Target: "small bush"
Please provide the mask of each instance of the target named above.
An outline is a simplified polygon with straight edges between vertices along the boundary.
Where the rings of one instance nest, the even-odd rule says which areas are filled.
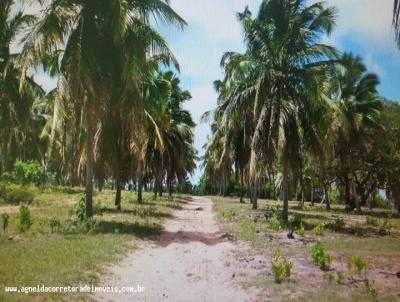
[[[315,264],[319,266],[321,270],[328,270],[333,259],[333,257],[325,252],[325,246],[319,241],[312,247],[311,252],[311,254]]]
[[[366,220],[366,224],[371,226],[378,227],[379,225],[379,220],[376,218],[367,216]]]
[[[364,278],[366,278],[368,270],[368,261],[365,259],[359,256],[349,256],[347,260],[347,265],[349,272],[352,277],[357,273],[361,278],[362,274]]]
[[[314,227],[313,231],[315,235],[319,236],[323,236],[324,234],[325,224],[321,222],[322,223],[320,223],[316,226]]]
[[[344,272],[340,271],[339,270],[336,274],[336,281],[339,285],[343,284],[345,276]]]
[[[61,223],[56,217],[52,217],[49,221],[49,224],[51,229],[51,233],[54,233],[55,231],[59,232],[61,228]]]
[[[345,222],[343,218],[342,217],[336,218],[333,223],[330,224],[331,229],[337,232],[338,231],[342,230],[344,228],[345,224]]]
[[[31,217],[29,209],[27,205],[22,203],[20,206],[19,213],[16,220],[16,225],[17,229],[21,232],[25,232],[29,230],[32,225],[33,222]]]
[[[324,279],[327,281],[331,283],[335,280],[335,276],[331,273],[325,273],[324,275]]]
[[[47,177],[44,167],[41,166],[37,161],[33,161],[27,162],[17,161],[14,165],[14,173],[16,180],[20,182],[25,184],[29,183],[33,183],[36,185],[42,185],[46,183]]]
[[[375,300],[377,300],[377,292],[374,281],[370,280],[367,277],[364,282],[364,288],[367,294],[373,298]]]
[[[3,199],[6,203],[15,204],[23,203],[27,203],[29,204],[33,202],[34,198],[34,194],[28,190],[29,189],[19,185],[8,183],[0,183],[0,199]]]
[[[274,231],[279,231],[281,228],[282,227],[281,222],[276,216],[273,216],[269,221],[269,222],[271,229],[276,230]]]
[[[84,220],[80,222],[81,229],[83,232],[92,233],[96,231],[98,226],[98,223],[96,219],[92,217],[91,218],[85,219]]]
[[[74,206],[74,212],[77,217],[79,221],[81,221],[85,220],[86,214],[86,201],[85,197],[82,197]]]
[[[272,267],[272,272],[274,277],[274,281],[277,283],[281,283],[284,279],[290,278],[293,266],[293,263],[285,258],[282,253],[279,249],[274,249],[273,252],[273,256],[271,265]]]
[[[342,203],[341,200],[339,192],[336,190],[330,190],[328,193],[329,201],[330,199],[330,204],[340,204]]]
[[[299,214],[295,214],[290,216],[289,217],[288,226],[290,230],[295,230],[301,227],[302,223],[302,218]]]
[[[382,235],[390,235],[390,232],[392,227],[391,223],[387,220],[385,220],[379,228],[379,234]]]
[[[305,237],[305,229],[303,224],[302,223],[299,229],[298,228],[297,234],[302,237]]]
[[[253,239],[256,234],[256,231],[255,224],[246,220],[242,220],[240,224],[241,226],[241,235],[243,239]]]
[[[8,227],[9,223],[9,215],[6,213],[4,213],[1,215],[2,219],[2,232],[5,237],[7,234]]]

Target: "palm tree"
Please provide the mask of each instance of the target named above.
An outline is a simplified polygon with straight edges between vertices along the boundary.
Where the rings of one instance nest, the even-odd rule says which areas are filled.
[[[395,31],[395,36],[398,47],[400,48],[400,0],[394,0],[393,17],[393,24]]]
[[[254,132],[252,136],[250,165],[251,185],[251,196],[253,208],[257,208],[258,182],[266,166],[271,166],[279,154],[283,169],[283,180],[284,220],[288,217],[289,186],[296,181],[298,174],[301,142],[303,135],[313,131],[310,109],[323,102],[321,96],[323,84],[327,76],[333,58],[337,57],[336,48],[317,42],[324,33],[330,34],[335,24],[336,10],[330,7],[325,7],[324,3],[319,2],[307,7],[304,1],[263,0],[258,15],[254,18],[248,9],[238,15],[244,29],[247,48],[246,54],[228,53],[224,55],[226,73],[230,80],[229,93],[224,98],[226,102],[223,120],[226,126],[233,114],[250,106],[254,114]]]
[[[62,1],[54,0],[42,8],[43,14],[27,36],[21,61],[24,68],[35,67],[43,63],[50,53],[59,50],[62,46],[60,76],[67,84],[71,96],[82,104],[84,114],[86,143],[85,147],[86,185],[86,217],[92,217],[92,211],[93,173],[95,156],[95,135],[98,131],[102,113],[110,99],[114,98],[135,100],[138,109],[143,108],[138,90],[138,81],[140,74],[146,63],[147,54],[165,54],[168,59],[173,59],[167,45],[162,37],[151,27],[150,18],[153,15],[167,23],[177,25],[181,27],[185,24],[184,20],[171,9],[166,0],[117,0],[100,2],[96,0],[82,0]]]
[[[22,11],[12,12],[15,7],[15,0],[6,0],[1,2],[0,7],[0,97],[0,126],[1,130],[0,165],[0,176],[3,172],[10,171],[14,162],[18,158],[24,160],[39,159],[43,151],[43,146],[39,140],[38,134],[45,121],[39,116],[35,114],[35,108],[39,109],[39,100],[44,97],[44,92],[39,85],[35,83],[32,77],[27,77],[22,93],[19,88],[20,77],[22,72],[17,63],[18,53],[11,53],[11,44],[19,41],[18,37],[28,26],[34,22],[35,18],[30,15],[25,15]]]
[[[357,195],[354,178],[355,174],[353,162],[357,155],[357,149],[366,144],[363,138],[364,131],[369,127],[378,127],[377,118],[383,106],[377,91],[377,87],[379,83],[379,77],[375,74],[366,72],[366,68],[360,57],[357,57],[350,53],[345,53],[340,60],[342,66],[337,69],[337,73],[332,83],[333,87],[332,96],[336,105],[337,123],[337,151],[340,161],[340,169],[342,173],[342,181],[345,187],[345,196],[347,205],[352,209],[356,206],[358,211],[361,210]]]

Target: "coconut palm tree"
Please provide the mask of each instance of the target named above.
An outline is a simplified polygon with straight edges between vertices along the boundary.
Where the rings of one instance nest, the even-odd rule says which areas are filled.
[[[377,120],[383,105],[377,91],[377,87],[379,83],[378,75],[368,72],[360,57],[355,56],[350,53],[344,53],[341,59],[341,65],[337,68],[335,77],[332,83],[332,96],[336,105],[337,135],[337,151],[340,161],[340,170],[342,173],[342,181],[345,187],[345,196],[347,205],[352,209],[356,206],[359,212],[361,209],[357,198],[356,185],[354,181],[355,174],[353,163],[354,158],[358,156],[356,153],[358,149],[367,143],[363,138],[364,131],[369,127],[375,127],[379,126]]]
[[[36,20],[32,15],[26,15],[21,11],[12,12],[16,7],[14,0],[6,0],[1,2],[0,7],[0,114],[1,142],[0,153],[0,175],[4,172],[8,171],[12,168],[14,161],[18,158],[22,160],[40,159],[44,149],[42,143],[39,141],[38,134],[43,125],[44,121],[41,117],[35,114],[35,108],[39,109],[39,100],[44,96],[44,92],[39,85],[35,83],[32,77],[28,77],[23,87],[23,92],[20,91],[19,83],[22,72],[17,63],[18,53],[12,53],[11,48],[12,43],[18,43],[20,34],[30,25]]]
[[[298,174],[301,142],[303,134],[313,130],[310,109],[323,102],[321,96],[322,88],[330,67],[337,56],[336,48],[318,42],[322,34],[330,34],[335,24],[336,10],[320,2],[307,6],[304,1],[263,0],[257,16],[253,18],[251,13],[247,8],[238,16],[244,30],[247,50],[244,54],[226,53],[224,58],[227,74],[231,79],[228,94],[224,98],[226,102],[223,120],[226,126],[233,115],[249,105],[254,113],[254,132],[252,136],[250,165],[251,185],[251,196],[253,208],[257,208],[258,181],[265,167],[270,166],[279,155],[283,169],[283,178],[284,220],[288,217],[289,186],[296,181]]]
[[[38,66],[43,63],[48,55],[62,48],[60,78],[67,83],[70,95],[81,103],[84,114],[85,126],[85,155],[83,159],[86,167],[86,217],[92,217],[93,172],[95,161],[95,135],[98,131],[102,113],[108,102],[113,98],[135,100],[139,111],[142,107],[138,86],[141,70],[145,68],[146,60],[149,53],[155,55],[162,54],[170,60],[174,60],[164,39],[151,27],[150,16],[154,16],[164,22],[182,27],[185,23],[183,19],[172,10],[167,1],[161,0],[117,0],[100,2],[96,0],[78,0],[66,1],[54,0],[43,5],[42,14],[25,39],[25,44],[21,62],[25,69]]]

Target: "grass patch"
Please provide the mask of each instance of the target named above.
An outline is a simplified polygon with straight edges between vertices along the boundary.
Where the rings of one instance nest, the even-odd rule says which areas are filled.
[[[144,239],[152,239],[161,232],[163,220],[172,216],[173,211],[181,206],[188,198],[184,196],[165,197],[154,200],[151,193],[144,193],[145,204],[140,205],[132,201],[134,192],[122,192],[122,211],[116,211],[114,205],[114,192],[110,190],[94,193],[94,205],[95,215],[93,221],[94,229],[88,233],[78,224],[76,215],[73,208],[83,195],[83,189],[54,188],[48,187],[39,189],[31,186],[24,188],[34,195],[34,199],[29,208],[33,224],[29,230],[23,233],[18,230],[16,223],[19,207],[10,205],[0,207],[0,214],[7,211],[9,216],[9,223],[6,237],[0,238],[0,301],[58,301],[62,300],[82,301],[91,300],[90,295],[74,294],[51,294],[47,293],[33,294],[6,294],[3,290],[5,286],[34,286],[38,285],[53,286],[76,286],[82,284],[96,285],[104,271],[105,265],[115,262],[127,252],[134,250],[139,240]],[[12,240],[7,240],[8,236],[12,236]]]

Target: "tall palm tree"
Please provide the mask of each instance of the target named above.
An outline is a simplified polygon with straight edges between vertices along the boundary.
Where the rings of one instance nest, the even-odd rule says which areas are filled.
[[[1,131],[0,144],[0,174],[11,169],[14,162],[17,158],[24,160],[35,159],[39,159],[44,148],[38,138],[38,134],[43,124],[44,120],[37,116],[34,111],[38,104],[40,99],[44,96],[44,92],[39,85],[35,83],[32,77],[28,77],[23,87],[23,93],[19,89],[19,84],[22,71],[20,69],[17,63],[18,53],[11,53],[11,44],[19,42],[19,37],[24,30],[36,20],[32,15],[26,15],[21,11],[12,12],[16,7],[14,0],[5,0],[0,3],[0,127]]]
[[[258,181],[266,166],[270,166],[279,154],[283,168],[283,178],[284,220],[288,217],[289,186],[296,181],[298,176],[301,136],[313,130],[310,112],[312,108],[323,102],[321,95],[323,85],[337,52],[335,48],[318,42],[323,34],[330,34],[335,24],[336,10],[320,2],[307,6],[304,1],[263,0],[257,16],[253,18],[251,13],[247,8],[238,17],[244,29],[247,50],[245,54],[229,53],[225,54],[224,59],[227,63],[227,75],[233,78],[228,95],[225,99],[227,103],[223,119],[226,125],[235,112],[250,106],[254,113],[254,132],[252,136],[250,167],[253,208],[257,208]],[[239,84],[235,84],[235,78],[239,78]]]
[[[164,22],[182,27],[185,23],[183,19],[172,10],[167,1],[161,0],[119,0],[107,1],[87,0],[73,0],[69,1],[53,0],[42,7],[42,13],[39,19],[25,39],[25,45],[21,61],[24,68],[35,67],[43,63],[46,57],[51,53],[62,48],[60,78],[65,79],[72,97],[81,103],[84,112],[86,144],[85,148],[86,184],[86,217],[92,217],[92,211],[93,173],[95,156],[94,138],[99,128],[100,117],[105,107],[111,98],[134,99],[139,108],[143,108],[138,90],[138,78],[146,63],[147,54],[165,54],[169,59],[173,58],[163,38],[151,27],[150,16],[154,16]]]
[[[377,87],[379,83],[379,79],[377,75],[372,73],[368,73],[360,57],[357,57],[350,53],[345,53],[341,59],[341,67],[338,68],[335,78],[332,82],[333,86],[333,90],[332,95],[336,104],[337,122],[337,151],[340,161],[340,169],[342,173],[342,178],[345,188],[345,196],[347,205],[352,209],[356,206],[360,212],[360,205],[358,201],[354,179],[355,175],[353,163],[357,150],[367,142],[362,137],[366,128],[379,126],[377,120],[379,113],[382,109],[383,105],[377,91]]]

